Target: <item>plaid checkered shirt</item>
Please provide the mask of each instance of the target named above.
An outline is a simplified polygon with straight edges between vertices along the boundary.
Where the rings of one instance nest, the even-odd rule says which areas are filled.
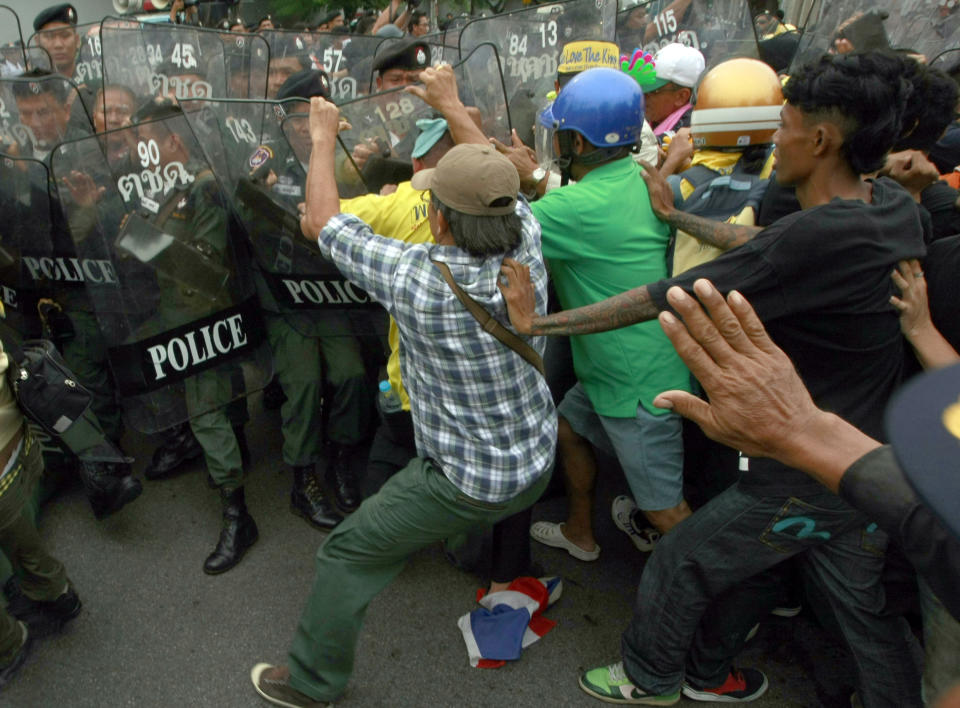
[[[497,285],[502,257],[477,258],[456,247],[429,243],[407,244],[375,234],[367,224],[351,214],[341,214],[331,218],[317,238],[320,247],[348,279],[363,288],[395,318],[399,329],[402,379],[410,395],[418,455],[434,460],[449,480],[471,499],[497,504],[515,496],[546,473],[554,457],[558,418],[545,380],[526,360],[482,329],[451,290],[431,260],[446,262],[459,286],[508,327],[507,308]],[[540,226],[522,198],[516,207],[523,224],[521,244],[507,255],[528,266],[535,286],[538,312],[546,312],[547,276],[540,248]],[[542,356],[546,339],[535,336],[529,342]]]

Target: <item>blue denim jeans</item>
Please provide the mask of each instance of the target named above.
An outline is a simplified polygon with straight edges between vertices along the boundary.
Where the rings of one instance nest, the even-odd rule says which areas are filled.
[[[769,600],[752,603],[737,600],[736,592],[747,593],[768,586],[765,572],[792,556],[798,556],[803,572],[822,587],[853,654],[858,673],[859,694],[866,708],[920,706],[920,673],[911,655],[911,637],[903,618],[884,616],[885,596],[880,580],[887,536],[861,514],[825,489],[809,488],[801,497],[763,496],[737,482],[664,536],[643,571],[633,618],[622,637],[622,654],[627,675],[643,690],[660,695],[678,691],[684,678],[697,687],[714,687],[724,682],[734,655],[717,660],[714,637],[735,637],[735,652],[759,613],[769,607]],[[741,609],[739,620],[730,613]]]

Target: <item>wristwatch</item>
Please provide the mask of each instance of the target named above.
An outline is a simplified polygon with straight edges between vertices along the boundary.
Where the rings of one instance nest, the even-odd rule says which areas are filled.
[[[538,183],[544,179],[547,175],[548,171],[542,167],[537,167],[531,174],[532,178]]]

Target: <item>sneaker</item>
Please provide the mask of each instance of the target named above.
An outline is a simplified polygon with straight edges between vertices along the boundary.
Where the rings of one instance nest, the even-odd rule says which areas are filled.
[[[699,701],[712,702],[749,702],[755,700],[764,694],[768,687],[768,680],[760,670],[747,668],[740,670],[733,669],[723,684],[719,687],[708,689],[697,689],[685,681],[682,688],[682,693],[688,698]]]
[[[35,601],[29,598],[21,592],[18,596],[10,600],[7,607],[9,613],[26,624],[34,638],[46,637],[61,631],[64,625],[80,613],[82,604],[72,584],[68,583],[66,591],[53,601]]]
[[[17,622],[22,634],[22,641],[19,649],[10,662],[0,667],[0,689],[11,681],[16,673],[24,663],[27,657],[32,639],[27,627],[23,622]]]
[[[636,548],[642,552],[651,552],[660,539],[661,535],[659,531],[649,527],[638,530],[634,523],[635,514],[638,510],[635,503],[629,496],[621,495],[615,498],[612,504],[611,513],[615,525],[622,531],[628,535]]]
[[[634,685],[626,675],[622,661],[611,665],[592,669],[582,674],[579,679],[579,685],[586,693],[603,701],[610,703],[637,705],[672,705],[680,701],[681,691],[661,696],[649,694]]]
[[[271,703],[288,708],[326,708],[333,703],[316,701],[290,686],[289,668],[275,666],[265,663],[259,663],[251,670],[251,679],[259,695]]]

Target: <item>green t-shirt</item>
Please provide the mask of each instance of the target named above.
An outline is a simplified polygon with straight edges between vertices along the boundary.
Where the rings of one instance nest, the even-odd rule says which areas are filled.
[[[650,206],[646,186],[633,159],[627,157],[592,170],[581,181],[550,192],[531,206],[542,227],[542,247],[560,303],[567,310],[596,302],[622,292],[666,277],[666,251],[670,228],[655,217]],[[604,333],[570,337],[575,371],[598,414],[623,418],[635,416],[638,401],[653,415],[667,412],[652,406],[653,397],[668,389],[690,390],[689,373],[655,320]]]

